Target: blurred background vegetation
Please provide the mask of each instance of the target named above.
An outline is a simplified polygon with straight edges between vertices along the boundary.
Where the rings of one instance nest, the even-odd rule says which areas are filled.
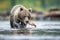
[[[44,10],[45,11],[51,8],[51,7],[55,7],[60,8],[60,0],[0,0],[0,10],[7,10],[13,8],[11,7],[17,4],[21,4],[27,7],[28,9],[30,7],[34,9],[35,10],[39,10],[37,11],[41,10]]]
[[[54,7],[60,9],[60,0],[0,0],[0,17],[2,15],[3,16],[9,15],[9,13],[11,9],[14,5],[19,4],[23,5],[28,8],[31,8],[36,11],[48,11],[49,9]],[[3,14],[4,14],[5,15],[3,15]]]

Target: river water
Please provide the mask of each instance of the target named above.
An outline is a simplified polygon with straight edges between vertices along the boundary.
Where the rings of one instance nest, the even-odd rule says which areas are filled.
[[[10,24],[9,21],[0,21],[0,40],[60,40],[60,22],[58,21],[31,21],[34,22],[37,26],[35,29],[33,26],[27,25],[27,27],[26,28],[32,31],[30,32],[32,33],[17,33],[13,31],[20,31],[20,29],[14,29],[10,28]]]

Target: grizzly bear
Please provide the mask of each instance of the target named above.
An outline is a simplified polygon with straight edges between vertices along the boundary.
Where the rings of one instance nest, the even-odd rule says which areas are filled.
[[[31,8],[29,9],[25,8],[23,5],[16,5],[12,8],[10,16],[10,22],[11,28],[25,28],[27,24],[29,24],[33,26],[37,26],[33,23],[30,23],[29,19],[31,18],[31,14],[32,10]]]

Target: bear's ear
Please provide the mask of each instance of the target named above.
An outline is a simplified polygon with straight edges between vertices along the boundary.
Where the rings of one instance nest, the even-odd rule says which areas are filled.
[[[33,9],[29,8],[29,12],[32,12],[32,10]]]
[[[20,11],[23,11],[23,8],[20,8]]]

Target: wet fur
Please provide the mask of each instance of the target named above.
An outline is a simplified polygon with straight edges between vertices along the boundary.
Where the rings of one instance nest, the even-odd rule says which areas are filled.
[[[10,22],[11,28],[19,28],[20,27],[19,23],[21,22],[20,20],[22,20],[23,23],[23,21],[26,21],[22,18],[25,16],[31,17],[30,12],[29,11],[31,10],[29,10],[23,6],[21,5],[16,5],[12,8],[10,16]],[[23,8],[23,11],[20,11],[20,8]],[[19,18],[21,18],[23,19],[21,19]],[[23,26],[22,28],[24,28]]]

